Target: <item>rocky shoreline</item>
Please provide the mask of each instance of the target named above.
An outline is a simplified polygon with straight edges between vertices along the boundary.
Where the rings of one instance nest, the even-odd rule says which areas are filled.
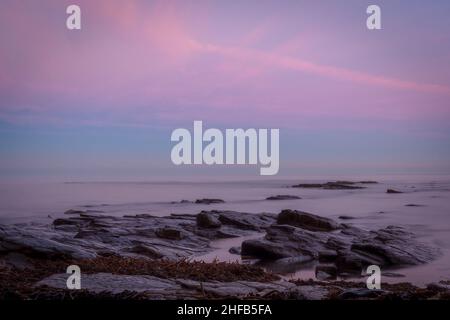
[[[15,298],[24,299],[64,299],[68,296],[77,298],[134,299],[203,299],[231,298],[250,299],[372,299],[394,298],[411,299],[416,297],[447,299],[449,295],[448,283],[435,284],[423,289],[408,284],[396,285],[383,285],[383,290],[365,290],[365,284],[338,280],[350,275],[359,275],[369,265],[375,264],[385,268],[424,264],[436,259],[440,253],[437,249],[417,241],[412,233],[398,226],[389,226],[383,229],[369,231],[305,212],[285,209],[278,214],[266,213],[257,214],[229,211],[203,211],[196,215],[178,214],[162,217],[145,214],[118,217],[87,210],[68,210],[64,218],[55,219],[51,224],[0,225],[0,263],[1,299]],[[230,248],[230,252],[255,261],[269,262],[283,266],[297,265],[314,261],[316,265],[316,277],[322,281],[286,280],[255,265],[219,262],[199,262],[191,259],[213,251],[212,240],[245,237],[260,232],[262,237],[244,240],[240,248]],[[71,264],[78,264],[82,271],[82,290],[67,291],[65,268]],[[398,288],[409,287],[406,293]]]

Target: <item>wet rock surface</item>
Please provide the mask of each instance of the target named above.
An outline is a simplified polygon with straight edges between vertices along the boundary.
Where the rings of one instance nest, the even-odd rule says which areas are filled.
[[[217,199],[205,198],[203,199],[198,199],[194,202],[197,204],[214,204],[225,203],[225,201],[221,199]]]
[[[242,243],[242,255],[256,257],[261,259],[272,260],[300,257],[307,261],[307,257],[324,262],[333,263],[337,269],[337,273],[360,273],[366,267],[373,264],[384,267],[393,267],[424,264],[433,260],[439,256],[439,249],[426,245],[415,240],[413,234],[400,227],[392,226],[383,229],[372,231],[364,230],[350,225],[334,223],[332,220],[299,211],[285,210],[278,215],[277,224],[269,227],[264,238],[247,240]]]
[[[320,183],[303,183],[291,186],[294,188],[311,188],[315,189],[334,190],[348,190],[363,189],[366,187],[362,184],[377,183],[373,181],[363,181],[359,182],[345,181],[330,181],[332,182]]]
[[[386,193],[389,194],[399,194],[403,193],[403,192],[393,189],[387,189]]]
[[[322,217],[305,212],[294,210],[284,210],[277,216],[277,224],[284,225],[282,224],[289,225],[312,231],[331,231],[336,230],[340,228],[339,224],[330,219]]]
[[[293,200],[300,199],[302,198],[297,196],[291,195],[277,195],[275,196],[271,196],[266,198],[266,200]]]
[[[210,242],[215,239],[239,237],[262,231],[275,222],[276,216],[272,214],[248,214],[229,211],[216,211],[202,212],[197,215],[173,215],[165,217],[156,217],[148,214],[130,215],[119,217],[96,214],[91,214],[84,212],[76,214],[72,212],[68,218],[56,218],[51,225],[42,224],[6,225],[0,226],[0,257],[11,252],[16,252],[35,257],[72,258],[93,258],[97,256],[112,254],[119,254],[125,256],[141,256],[154,259],[159,258],[176,259],[190,257],[203,254],[213,250],[210,246]]]
[[[83,288],[94,293],[109,292],[114,294],[118,294],[126,291],[145,292],[148,299],[181,299],[210,297],[219,298],[242,298],[250,295],[263,297],[273,291],[286,292],[296,287],[293,283],[286,281],[268,282],[264,283],[248,281],[233,281],[229,282],[211,281],[198,281],[187,279],[166,279],[153,276],[143,275],[120,275],[104,273],[97,273],[95,274],[88,274],[83,277]],[[38,286],[48,286],[53,288],[66,289],[67,274],[56,274],[42,280],[35,285]]]

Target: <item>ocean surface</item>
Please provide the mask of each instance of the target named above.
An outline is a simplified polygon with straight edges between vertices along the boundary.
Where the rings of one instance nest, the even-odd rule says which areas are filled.
[[[35,221],[50,223],[54,218],[62,216],[64,211],[71,209],[98,210],[105,214],[118,216],[143,213],[161,216],[177,213],[197,213],[203,210],[231,210],[254,213],[263,212],[277,213],[284,209],[296,209],[339,220],[340,215],[352,216],[356,219],[344,220],[359,227],[371,230],[393,225],[403,226],[417,235],[419,240],[440,248],[442,254],[440,258],[429,264],[395,270],[401,277],[383,277],[382,281],[395,282],[407,281],[420,285],[441,280],[450,280],[450,176],[421,176],[371,177],[333,177],[309,179],[302,179],[194,182],[184,181],[156,182],[9,182],[0,184],[0,223],[19,223]],[[367,189],[357,190],[329,190],[290,188],[293,184],[333,181],[335,180],[375,180],[380,183],[367,185]],[[215,259],[230,261],[241,261],[239,256],[228,254],[228,248],[239,245],[242,239],[219,240],[212,244],[218,250],[198,259],[209,261]],[[314,266],[310,265],[297,270],[288,270],[285,277],[300,278],[314,278]],[[202,205],[190,203],[178,203],[182,200],[194,201],[201,198],[217,198],[225,200],[223,204]],[[274,195],[292,195],[301,196],[299,200],[268,201],[264,198]],[[401,194],[386,194],[387,187],[405,192]],[[405,206],[409,204],[413,204],[421,206]],[[260,233],[252,237],[261,237]]]

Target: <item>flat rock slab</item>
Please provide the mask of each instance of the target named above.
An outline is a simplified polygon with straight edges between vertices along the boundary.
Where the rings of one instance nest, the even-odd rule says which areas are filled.
[[[78,213],[72,211],[68,217],[56,219],[51,225],[33,223],[17,225],[0,225],[0,257],[5,256],[13,252],[36,258],[63,258],[88,259],[106,255],[117,254],[124,256],[145,257],[153,259],[164,258],[175,260],[204,254],[214,250],[210,246],[210,242],[215,239],[239,237],[262,231],[275,222],[276,216],[272,214],[255,214],[226,211],[213,211],[203,212],[198,215],[174,215],[163,217],[157,217],[146,214],[118,217],[84,212]]]
[[[275,291],[281,294],[286,294],[291,290],[301,290],[293,283],[286,281],[269,282],[265,283],[246,281],[222,282],[214,281],[202,282],[185,279],[165,279],[152,276],[142,275],[118,275],[107,273],[98,273],[94,274],[82,274],[81,281],[81,288],[96,293],[109,292],[114,294],[118,294],[126,291],[141,292],[145,292],[149,299],[185,299],[200,298],[203,296],[211,296],[224,298],[229,297],[240,298],[248,296],[264,296]],[[54,274],[36,283],[35,287],[46,286],[59,289],[66,289],[67,274]],[[308,294],[315,298],[320,297],[320,291],[324,296],[328,290],[320,290],[313,295]],[[311,288],[305,288],[305,293],[309,293]]]

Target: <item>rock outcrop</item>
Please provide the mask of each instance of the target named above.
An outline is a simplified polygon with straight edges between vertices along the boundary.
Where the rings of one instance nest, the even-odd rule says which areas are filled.
[[[338,273],[360,273],[366,266],[374,264],[385,267],[423,264],[435,259],[439,254],[438,250],[415,240],[413,235],[400,227],[392,226],[374,231],[369,231],[344,224],[338,224],[329,219],[302,212],[289,210],[284,210],[278,215],[277,224],[268,227],[264,238],[247,240],[242,243],[241,255],[254,257],[264,260],[273,260],[291,258],[300,258],[308,261],[312,259],[330,263],[336,267]]]
[[[375,183],[375,182],[361,182],[339,181],[334,181],[336,182],[316,183],[303,183],[291,186],[294,188],[313,188],[317,189],[334,190],[345,190],[364,189],[365,187],[360,184]]]
[[[155,259],[159,258],[178,259],[204,254],[213,250],[210,246],[210,241],[217,239],[239,237],[262,231],[275,222],[276,216],[272,214],[250,214],[227,211],[205,211],[195,215],[174,214],[166,217],[157,217],[146,214],[118,217],[99,214],[91,214],[83,211],[77,214],[71,211],[70,217],[55,219],[51,225],[33,223],[18,225],[8,225],[0,226],[0,257],[13,252],[33,257],[56,258],[90,258],[112,254],[117,254],[125,256],[140,256]]]
[[[300,199],[302,198],[297,196],[291,195],[277,195],[275,196],[271,196],[266,198],[266,200],[293,200]]]

